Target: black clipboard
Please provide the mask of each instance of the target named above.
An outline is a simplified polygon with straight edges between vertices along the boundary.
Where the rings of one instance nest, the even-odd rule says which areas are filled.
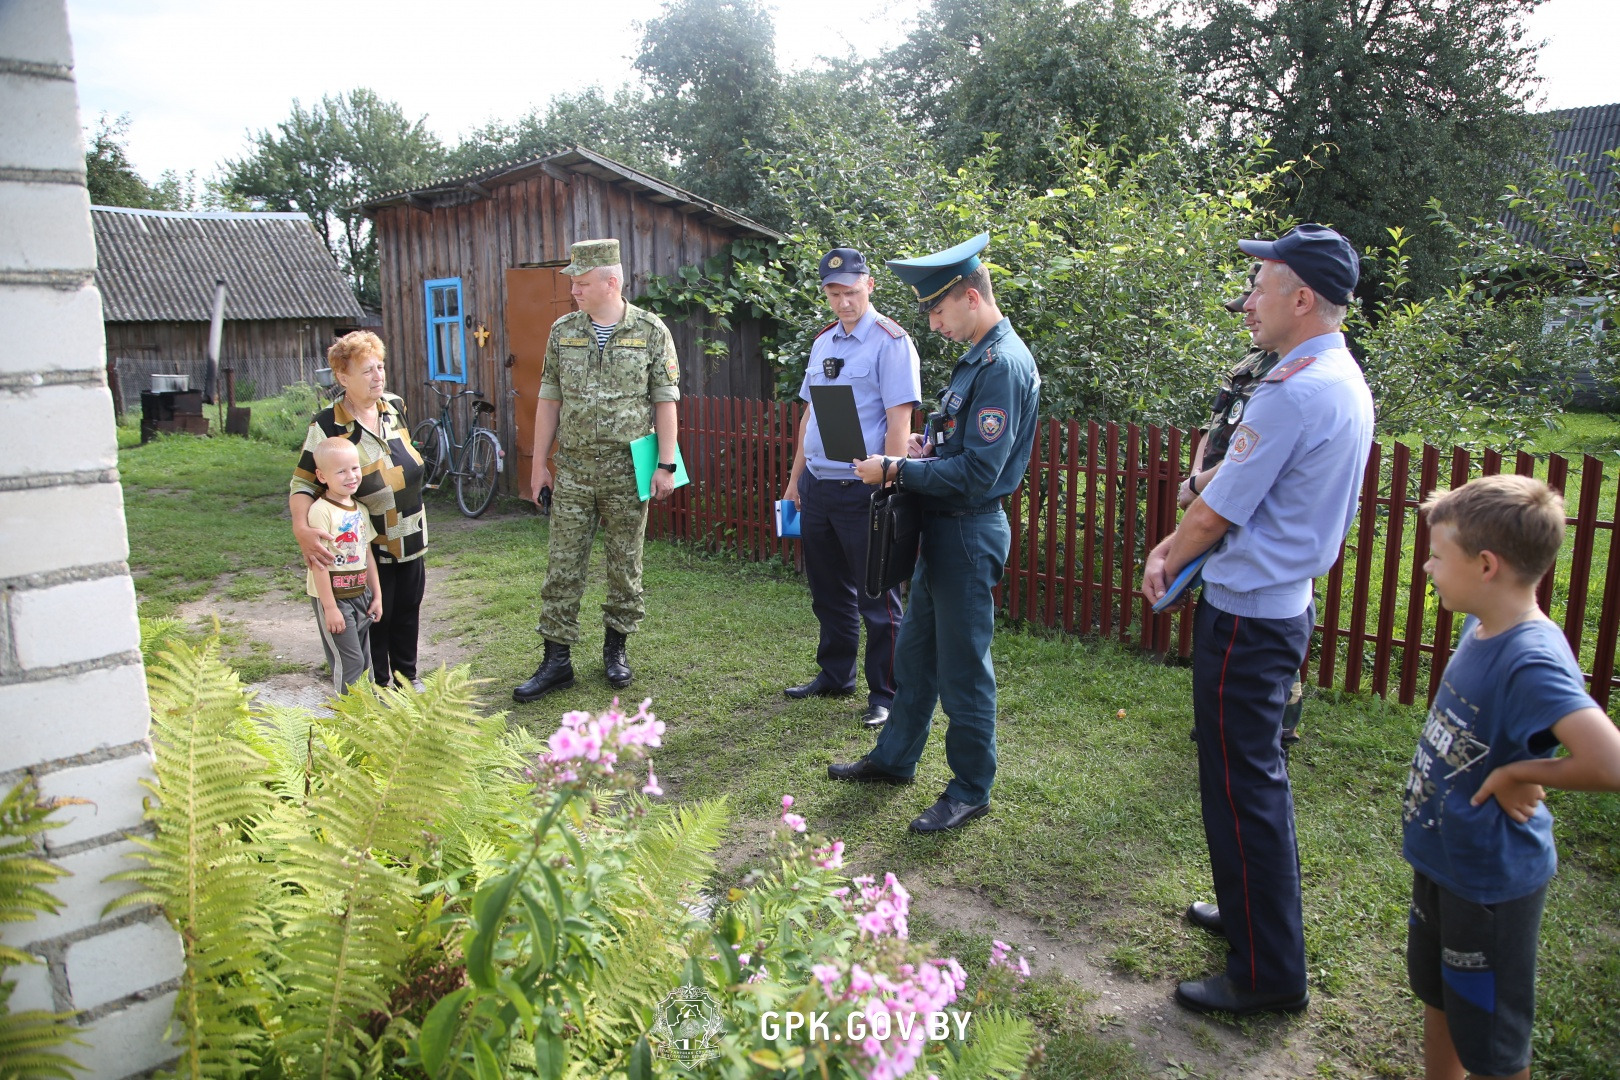
[[[864,459],[869,456],[854,399],[853,387],[847,384],[810,385],[810,393],[816,421],[826,455],[830,461],[844,463]]]

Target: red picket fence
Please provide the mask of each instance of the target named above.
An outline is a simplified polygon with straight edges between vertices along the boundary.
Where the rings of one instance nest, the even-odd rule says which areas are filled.
[[[1192,610],[1154,616],[1139,589],[1143,556],[1176,524],[1175,495],[1191,446],[1190,434],[1174,429],[1048,419],[1038,431],[1025,484],[1006,501],[1013,534],[1012,555],[996,600],[1007,616],[1072,633],[1110,637],[1156,654],[1191,655]],[[1465,449],[1373,444],[1357,519],[1334,566],[1317,584],[1318,631],[1302,677],[1320,687],[1394,695],[1404,704],[1433,697],[1454,637],[1455,619],[1435,602],[1421,568],[1428,552],[1428,531],[1416,508],[1444,474],[1447,488],[1508,467],[1501,454],[1488,450],[1475,461]],[[679,402],[680,443],[693,483],[651,510],[650,534],[735,552],[748,560],[798,559],[797,542],[774,536],[774,503],[786,485],[804,405],[725,398],[688,398]],[[1511,471],[1540,477],[1564,493],[1571,512],[1569,538],[1558,564],[1539,585],[1540,605],[1562,626],[1598,701],[1606,706],[1616,685],[1616,646],[1620,631],[1620,494],[1605,491],[1604,463],[1589,455],[1575,465],[1554,454],[1542,463],[1522,452],[1511,461]]]

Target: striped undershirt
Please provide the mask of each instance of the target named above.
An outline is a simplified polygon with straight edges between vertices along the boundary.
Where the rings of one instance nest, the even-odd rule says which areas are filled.
[[[607,342],[616,328],[617,323],[604,325],[591,320],[591,325],[595,335],[599,352],[604,349]]]

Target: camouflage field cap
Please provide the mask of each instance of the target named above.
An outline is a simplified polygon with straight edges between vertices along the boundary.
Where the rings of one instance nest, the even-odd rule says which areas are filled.
[[[571,263],[560,272],[572,276],[579,276],[593,269],[621,264],[620,243],[617,238],[586,240],[574,243],[571,247]]]

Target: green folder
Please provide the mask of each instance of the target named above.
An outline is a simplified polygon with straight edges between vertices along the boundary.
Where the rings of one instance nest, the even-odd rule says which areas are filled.
[[[640,499],[645,502],[650,498],[651,478],[658,465],[658,439],[656,433],[651,433],[631,442],[630,446]],[[677,443],[675,454],[675,471],[673,475],[673,486],[677,488],[691,482],[683,458]]]

